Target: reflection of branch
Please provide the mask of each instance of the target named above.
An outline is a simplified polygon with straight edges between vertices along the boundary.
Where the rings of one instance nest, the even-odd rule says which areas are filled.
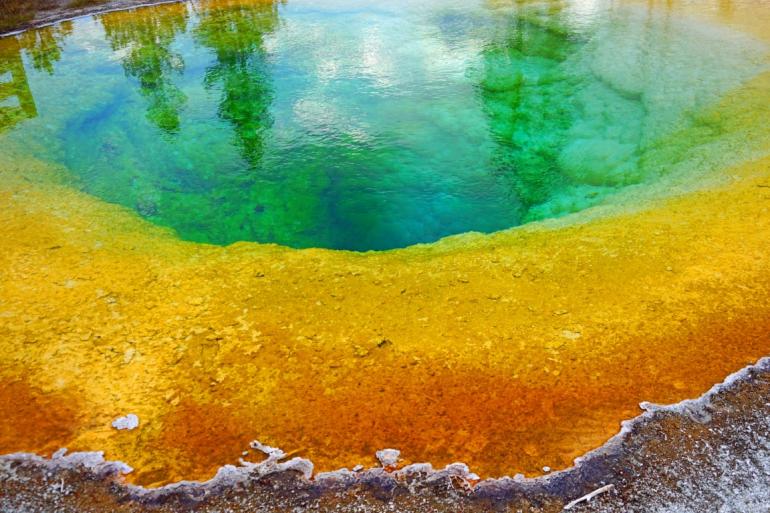
[[[219,117],[232,125],[243,157],[254,167],[261,160],[264,141],[264,130],[272,124],[269,107],[272,101],[273,92],[269,74],[267,53],[264,47],[264,37],[274,31],[277,24],[277,12],[272,2],[251,5],[240,0],[225,0],[223,8],[219,2],[201,2],[201,19],[195,31],[197,41],[214,51],[217,60],[206,71],[204,83],[207,88],[220,84],[222,91],[218,111]]]
[[[615,486],[612,484],[608,484],[592,492],[572,501],[564,506],[563,510],[569,510],[578,504],[582,502],[587,502],[596,496],[610,490]]]
[[[27,53],[31,59],[32,65],[37,71],[44,71],[51,75],[54,73],[54,66],[61,58],[64,45],[65,39],[72,35],[73,31],[73,23],[70,21],[65,21],[60,24],[26,31],[21,34],[17,38],[21,46]]]
[[[757,184],[757,187],[764,188],[770,188],[770,185],[764,184]]]
[[[178,132],[180,125],[180,113],[186,104],[187,98],[183,91],[173,81],[174,75],[182,75],[184,71],[184,62],[182,56],[172,50],[172,46],[178,34],[185,32],[187,27],[187,11],[177,6],[170,8],[154,8],[141,11],[142,17],[137,13],[116,13],[110,16],[101,17],[101,22],[114,51],[128,49],[121,61],[126,74],[137,79],[140,92],[147,102],[146,114],[148,119],[164,132],[172,134]]]
[[[37,111],[34,99],[28,81],[26,71],[21,55],[21,49],[17,39],[11,39],[6,52],[0,53],[0,75],[10,74],[10,81],[0,82],[0,102],[13,98],[17,99],[17,105],[10,105],[0,106],[0,133],[24,120],[33,118],[37,116]]]

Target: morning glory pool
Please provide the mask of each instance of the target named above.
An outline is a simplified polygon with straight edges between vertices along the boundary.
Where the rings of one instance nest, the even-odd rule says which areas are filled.
[[[126,206],[153,223],[173,229],[182,239],[217,244],[252,241],[292,246],[375,251],[435,241],[448,235],[471,231],[491,232],[592,207],[625,187],[651,183],[672,170],[682,172],[725,160],[718,124],[703,114],[729,92],[767,68],[765,45],[737,32],[633,5],[598,1],[544,2],[290,0],[282,3],[242,0],[204,0],[87,17],[0,40],[0,151],[18,151],[61,165],[70,184],[105,200]]]

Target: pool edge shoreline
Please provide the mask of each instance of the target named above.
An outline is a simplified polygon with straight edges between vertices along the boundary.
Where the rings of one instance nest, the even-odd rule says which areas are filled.
[[[191,0],[158,0],[154,1],[140,0],[114,0],[101,4],[97,4],[76,8],[66,5],[61,5],[49,10],[42,11],[43,17],[36,16],[31,21],[24,23],[13,29],[0,33],[0,39],[16,36],[27,31],[52,26],[64,22],[86,17],[121,11],[168,4],[188,2]]]

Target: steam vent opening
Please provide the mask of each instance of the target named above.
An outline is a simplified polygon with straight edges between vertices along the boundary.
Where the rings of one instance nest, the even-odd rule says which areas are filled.
[[[642,473],[696,455],[699,441],[728,448],[712,457],[769,462],[768,444],[738,440],[766,416],[770,324],[770,4],[749,1],[471,0],[197,0],[142,6],[135,0],[82,2],[52,1],[31,14],[0,6],[0,54],[0,511],[22,511],[25,503],[47,505],[42,476],[66,476],[80,492],[62,495],[75,512],[110,503],[109,511],[136,511],[174,491],[208,498],[199,507],[235,508],[232,483],[279,475],[271,489],[293,498],[293,487],[312,486],[324,507],[362,507],[372,489],[405,486],[398,511],[476,511],[476,500],[530,500],[533,513],[597,502],[615,511],[655,511],[649,497],[698,497],[698,486],[717,487],[699,475],[669,494],[632,487],[675,485]],[[410,503],[417,473],[429,489],[438,478],[465,485],[463,502]],[[759,493],[721,482],[724,497]],[[700,398],[697,402],[662,410],[649,406]],[[207,481],[211,483],[156,489],[180,481]],[[187,511],[182,500],[168,511]]]

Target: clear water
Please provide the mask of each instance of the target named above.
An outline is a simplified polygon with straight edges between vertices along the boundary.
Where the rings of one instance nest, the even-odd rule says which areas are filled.
[[[0,152],[5,144],[66,167],[74,185],[105,200],[129,207],[151,222],[172,228],[184,239],[219,244],[248,240],[293,246],[363,250],[402,247],[468,231],[489,232],[586,208],[626,186],[655,180],[695,146],[702,147],[700,165],[709,159],[708,143],[719,137],[719,128],[698,114],[766,67],[766,47],[746,36],[653,12],[599,1],[534,2],[302,0],[279,3],[243,0],[203,0],[86,18],[0,41]]]

